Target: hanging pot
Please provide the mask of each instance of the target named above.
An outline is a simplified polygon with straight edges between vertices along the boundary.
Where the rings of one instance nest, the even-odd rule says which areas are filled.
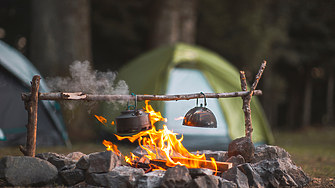
[[[129,100],[128,103],[127,108],[126,110],[121,112],[121,115],[115,118],[116,125],[117,131],[118,134],[122,134],[137,133],[143,131],[149,130],[153,127],[152,126],[149,116],[149,113],[145,113],[143,109],[137,109],[137,97],[135,94],[135,105],[133,106],[134,105],[129,105]],[[134,106],[134,110],[130,110],[130,107]]]
[[[197,100],[196,107],[193,108],[188,111],[185,116],[183,121],[183,125],[188,126],[196,127],[209,128],[217,128],[217,122],[215,116],[211,110],[207,108],[206,109],[207,104],[205,95],[202,91],[200,94],[204,95],[204,108],[201,103],[200,108],[198,105],[198,98]]]

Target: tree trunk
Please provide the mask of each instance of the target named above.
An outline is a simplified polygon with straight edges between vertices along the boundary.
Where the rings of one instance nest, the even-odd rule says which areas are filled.
[[[313,86],[312,82],[312,78],[310,74],[310,71],[308,71],[307,74],[307,76],[305,84],[304,100],[303,107],[303,118],[302,122],[303,127],[306,127],[310,125],[311,116],[312,104],[312,99],[313,89],[312,91]]]
[[[333,105],[334,87],[334,74],[333,67],[331,67],[329,74],[328,82],[327,93],[327,118],[328,124],[333,124],[334,122],[333,109]]]
[[[87,60],[91,61],[92,57],[91,50],[91,40],[90,17],[90,0],[56,0],[32,0],[32,16],[31,49],[31,54],[30,59],[36,66],[43,76],[69,76],[69,65],[76,60],[82,61]]]
[[[196,24],[197,18],[197,0],[160,0],[155,3],[154,7],[155,11],[153,15],[153,26],[151,30],[150,42],[149,46],[152,48],[157,47],[162,45],[171,44],[178,42],[183,42],[192,44],[195,43]]]

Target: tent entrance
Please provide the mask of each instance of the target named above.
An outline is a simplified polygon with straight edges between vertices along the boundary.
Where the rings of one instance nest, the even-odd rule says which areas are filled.
[[[216,145],[212,147],[217,149],[218,145],[222,145],[222,149],[226,149],[225,147],[227,146],[230,140],[228,134],[228,127],[222,111],[219,104],[218,99],[207,99],[207,107],[213,112],[216,117],[217,121],[217,128],[203,128],[183,126],[182,124],[182,120],[174,120],[176,119],[182,116],[182,117],[192,108],[196,106],[196,100],[182,101],[165,101],[165,108],[163,117],[166,117],[168,121],[166,124],[170,130],[184,135],[183,145],[188,149],[196,148],[197,150],[201,149],[212,149],[208,147],[208,142]],[[202,72],[197,69],[175,68],[171,70],[168,82],[166,94],[186,94],[203,92],[206,93],[215,93],[202,73]],[[203,99],[199,99],[199,105],[203,103]],[[203,139],[204,135],[207,139]],[[205,148],[202,148],[202,144]]]

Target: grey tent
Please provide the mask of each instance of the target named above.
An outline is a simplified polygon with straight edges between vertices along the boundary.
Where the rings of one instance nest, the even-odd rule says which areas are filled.
[[[0,40],[0,118],[0,147],[19,145],[19,144],[24,145],[26,141],[26,125],[28,121],[27,112],[24,107],[24,103],[21,99],[21,92],[30,92],[30,81],[34,75],[41,75],[38,71],[26,57],[12,47]],[[38,119],[36,144],[40,146],[61,145],[70,144],[63,120],[60,111],[59,105],[54,101],[39,101],[38,110]],[[42,77],[39,92],[49,92],[47,87],[43,78]]]

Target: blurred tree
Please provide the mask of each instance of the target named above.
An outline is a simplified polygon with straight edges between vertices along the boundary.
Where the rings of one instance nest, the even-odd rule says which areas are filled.
[[[153,3],[153,15],[150,17],[153,19],[151,28],[151,32],[149,40],[149,46],[153,48],[163,45],[172,44],[178,42],[182,42],[191,44],[195,43],[197,16],[197,0],[158,0]]]
[[[123,1],[115,0],[92,0],[92,13],[91,17],[92,21],[92,38],[93,60],[95,63],[95,68],[101,71],[105,71],[109,69],[114,71],[117,70],[127,62],[138,55],[147,50],[147,44],[149,25],[150,23],[148,18],[151,13],[150,8],[153,0],[121,0]]]
[[[289,20],[289,16],[286,1],[258,1],[254,0],[248,1],[243,0],[233,1],[205,0],[207,1],[200,1],[199,10],[200,11],[198,28],[197,43],[213,50],[217,52],[234,64],[238,69],[246,71],[247,80],[251,83],[262,61],[267,60],[267,67],[259,86],[266,94],[261,97],[265,111],[269,119],[272,126],[276,126],[277,118],[278,107],[284,100],[286,84],[284,79],[278,75],[274,69],[274,62],[283,52],[281,49],[282,46],[289,42],[287,34],[287,27]]]
[[[32,0],[31,4],[32,14],[32,24],[30,52],[30,58],[31,60],[44,77],[57,77],[55,76],[65,77],[70,76],[69,69],[69,65],[76,61],[92,61],[91,42],[91,27],[90,14],[91,12],[89,0],[42,0]],[[70,110],[66,108],[62,108],[69,135],[71,141],[81,141],[94,139],[95,135],[93,124],[94,120],[94,115],[87,116],[88,109],[81,107]]]
[[[30,58],[31,60],[41,72],[43,76],[69,76],[69,65],[76,60],[82,61],[87,60],[92,61],[91,44],[90,0],[60,0],[56,1],[52,0],[32,0],[31,6],[32,10],[32,17],[31,48],[31,53]]]

